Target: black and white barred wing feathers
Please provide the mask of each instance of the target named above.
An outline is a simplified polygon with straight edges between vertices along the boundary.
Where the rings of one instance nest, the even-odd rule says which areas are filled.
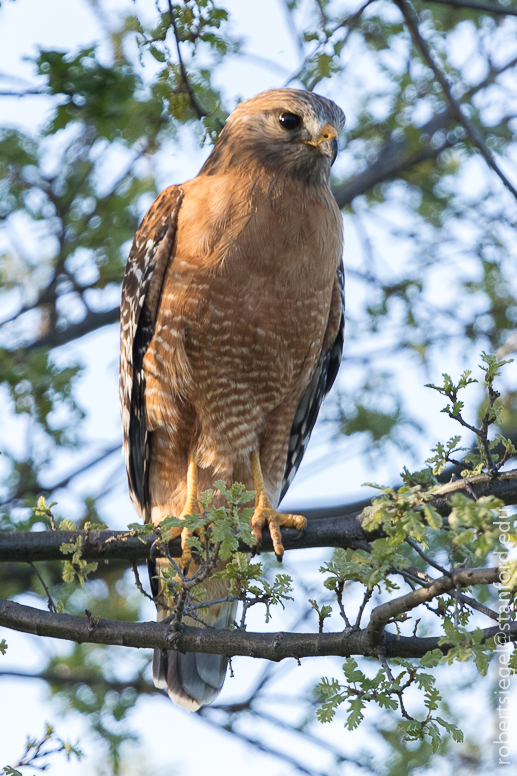
[[[345,308],[344,289],[344,268],[341,260],[339,264],[333,291],[332,304],[326,333],[316,370],[298,405],[291,429],[286,467],[282,482],[280,500],[284,497],[294,478],[302,461],[319,413],[322,402],[334,383],[341,363],[344,340],[344,328],[345,324],[344,313]]]
[[[131,497],[138,511],[147,519],[146,511],[148,504],[147,484],[149,457],[148,433],[145,412],[145,378],[143,372],[143,360],[153,334],[159,307],[164,277],[173,249],[177,228],[177,218],[183,195],[181,187],[173,185],[164,191],[153,204],[141,223],[132,245],[124,277],[122,291],[121,316],[120,398],[124,435],[124,449]]]

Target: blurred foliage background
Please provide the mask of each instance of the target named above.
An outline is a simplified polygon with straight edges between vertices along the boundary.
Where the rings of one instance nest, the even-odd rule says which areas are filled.
[[[120,284],[130,243],[143,214],[164,185],[182,181],[174,176],[180,155],[206,155],[237,100],[252,95],[232,78],[244,63],[255,63],[264,89],[288,84],[321,92],[338,102],[347,114],[347,126],[332,185],[344,217],[348,312],[344,368],[314,436],[318,452],[307,464],[312,504],[325,503],[329,489],[316,475],[329,467],[342,503],[357,497],[358,476],[375,481],[402,463],[420,468],[443,423],[420,384],[476,366],[481,349],[504,356],[517,350],[516,200],[511,181],[517,186],[517,2],[367,0],[276,0],[292,68],[278,65],[265,37],[259,54],[247,50],[255,15],[267,12],[257,0],[247,3],[247,11],[205,0],[134,2],[89,1],[99,31],[97,44],[69,50],[40,49],[31,59],[31,82],[22,82],[14,70],[0,73],[0,99],[46,100],[46,119],[30,130],[15,124],[6,110],[0,131],[0,358],[1,436],[0,529],[40,529],[49,522],[33,510],[40,495],[58,503],[58,517],[122,527],[133,520],[124,488],[115,392]],[[436,754],[423,741],[408,746],[395,731],[387,713],[370,716],[366,733],[353,739],[338,720],[324,728],[315,721],[313,679],[324,667],[292,677],[293,667],[267,665],[251,670],[251,679],[196,716],[196,730],[217,729],[223,749],[229,736],[267,754],[273,773],[477,774],[486,773],[492,754],[478,736],[489,709],[489,690],[476,687],[466,667],[448,678],[452,712],[468,718],[468,696],[486,709],[466,724],[467,742],[458,746],[445,734]],[[151,686],[148,654],[127,655],[116,648],[76,645],[68,649],[43,647],[37,675],[48,683],[49,715],[81,715],[100,755],[87,766],[89,773],[153,773],[152,759],[138,744],[138,707],[163,716],[165,707],[144,700],[159,693]],[[60,563],[0,564],[0,594],[46,605],[42,580],[71,614],[88,609],[103,617],[131,620],[154,617],[124,564],[102,565],[83,589],[62,585]],[[289,554],[286,565],[296,578],[297,603],[281,616],[282,630],[316,626],[307,600],[322,583],[313,576],[324,555],[310,555]],[[517,392],[511,368],[502,386],[502,432],[517,435]],[[105,401],[112,418],[105,424],[91,404]],[[481,395],[474,392],[469,414],[482,412]],[[25,673],[23,667],[1,672],[0,678]]]

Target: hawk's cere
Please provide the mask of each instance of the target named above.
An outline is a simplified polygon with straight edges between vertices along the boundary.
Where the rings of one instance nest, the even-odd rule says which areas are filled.
[[[265,92],[239,104],[229,118],[212,153],[195,179],[167,188],[157,199],[139,226],[130,254],[123,283],[122,307],[121,397],[127,469],[132,500],[145,521],[157,523],[166,516],[198,513],[197,495],[212,486],[214,480],[238,481],[256,492],[252,530],[260,541],[263,527],[268,524],[278,559],[284,554],[279,526],[304,527],[305,518],[275,511],[298,469],[324,397],[334,382],[341,358],[344,324],[341,214],[329,187],[330,170],[337,153],[337,139],[346,117],[333,102],[315,94],[290,88]],[[166,688],[173,700],[192,711],[213,700],[221,689],[226,670],[226,659],[216,655],[156,651],[153,666],[155,685]],[[228,628],[235,615],[235,603],[211,605],[204,620],[216,628]],[[226,596],[226,583],[218,579],[205,582],[207,601]],[[153,565],[151,573],[159,620],[168,614]],[[191,561],[184,531],[182,563]]]

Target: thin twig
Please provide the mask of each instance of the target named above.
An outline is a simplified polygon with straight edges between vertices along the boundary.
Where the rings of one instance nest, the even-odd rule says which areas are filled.
[[[0,96],[13,97],[21,97],[37,95],[48,95],[49,93],[42,89],[34,88],[36,89],[32,89],[23,91],[0,90]]]
[[[53,599],[49,590],[44,580],[35,565],[32,561],[28,561],[29,566],[31,567],[38,578],[40,582],[43,587],[47,597],[47,602],[48,608],[50,612],[57,613],[57,609]]]
[[[466,483],[466,489],[469,494],[473,500],[477,502],[479,500],[476,494],[473,490],[468,481]]]
[[[183,60],[181,52],[179,36],[174,15],[174,12],[171,0],[168,1],[170,20],[175,39],[177,54],[182,78],[182,82],[186,89],[193,107],[199,120],[208,115],[201,107],[199,104],[191,86]]]
[[[388,664],[384,650],[381,648],[378,653],[379,659],[385,671],[386,675],[391,683],[393,684],[395,681],[394,677]]]
[[[495,621],[499,621],[499,615],[495,612],[489,608],[470,597],[462,593],[454,593],[458,600],[476,610],[484,614]]]
[[[451,574],[446,569],[425,554],[425,553],[415,541],[410,537],[406,537],[406,542],[430,565],[445,575]]]
[[[201,625],[202,627],[215,629],[215,626],[209,624],[204,620],[200,617],[195,614],[196,613],[191,612],[189,607],[185,605],[183,616],[188,617]]]
[[[490,609],[482,604],[481,604],[474,599],[461,593],[455,592],[453,595],[460,601],[473,608],[481,612],[492,619],[498,620],[498,615]],[[451,573],[439,565],[434,563],[422,552],[418,553],[438,570],[442,571],[444,575],[450,576]],[[434,582],[434,579],[425,575],[426,579],[425,581],[419,579],[419,583],[427,587]],[[412,541],[407,537],[407,541],[413,546]],[[414,548],[418,551],[417,547]]]
[[[302,773],[308,776],[325,776],[326,771],[309,770],[303,763],[287,754],[287,753],[269,746],[265,741],[243,733],[231,727],[224,727],[223,729],[245,743],[250,744],[257,750],[266,754],[277,758],[291,766],[294,766],[296,772]],[[211,707],[203,707],[198,711],[198,715],[202,717],[205,722],[215,728],[220,732],[221,728],[220,722],[210,718],[209,713]]]
[[[408,713],[406,709],[405,708],[402,698],[402,692],[398,693],[398,694],[401,713],[404,718],[408,720],[413,720],[414,718],[410,715]]]
[[[230,595],[225,597],[195,604],[188,607],[188,612],[203,608],[207,608],[213,605],[232,602],[240,600],[239,595]]]
[[[343,42],[345,42],[359,21],[366,8],[376,0],[368,0],[355,12],[347,16],[343,19],[335,24],[332,28],[325,32],[325,41],[318,44],[311,54],[305,57],[301,65],[289,78],[284,85],[287,86],[293,81],[300,78],[307,65],[321,49],[323,44],[328,42],[337,31],[342,28],[347,28],[347,33]],[[313,90],[320,78],[314,80],[308,87],[309,91]]]
[[[405,595],[393,599],[376,607],[371,614],[369,623],[366,630],[369,635],[371,648],[379,647],[381,643],[385,626],[399,616],[407,613],[421,604],[429,603],[435,598],[456,589],[461,586],[465,587],[477,584],[492,584],[492,580],[497,577],[498,569],[457,569],[451,574],[447,574],[436,580],[428,587],[421,588]]]
[[[343,604],[342,597],[344,586],[344,582],[342,579],[338,584],[336,590],[336,596],[341,616],[345,622],[347,629],[352,627],[345,612],[344,606]]]
[[[458,605],[459,603],[458,598],[460,593],[460,589],[457,584],[455,591],[450,591],[454,599],[454,625],[457,630],[459,626],[459,609]]]
[[[172,635],[174,635],[178,633],[180,629],[185,606],[186,600],[188,593],[187,589],[185,587],[181,587],[176,603],[173,620],[172,621],[170,630]]]
[[[361,623],[362,616],[365,608],[367,604],[370,600],[373,594],[373,588],[370,588],[365,591],[362,602],[359,608],[356,620],[353,628],[359,628]]]
[[[400,10],[408,27],[415,46],[419,48],[425,61],[433,72],[436,79],[440,85],[453,114],[464,127],[473,142],[487,163],[499,177],[505,186],[517,200],[517,190],[505,175],[496,163],[478,129],[464,113],[458,101],[453,97],[450,85],[445,75],[435,62],[427,44],[420,34],[418,18],[405,0],[393,0]]]
[[[146,592],[143,587],[140,579],[136,561],[132,561],[132,568],[135,579],[135,583],[138,589],[145,597],[154,602],[155,601],[154,597]]]

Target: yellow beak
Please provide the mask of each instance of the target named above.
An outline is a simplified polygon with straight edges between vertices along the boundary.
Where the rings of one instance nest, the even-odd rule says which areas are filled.
[[[315,141],[305,141],[305,143],[313,146],[318,147],[322,142],[333,139],[338,137],[337,130],[330,124],[326,124],[322,129],[319,138]]]

